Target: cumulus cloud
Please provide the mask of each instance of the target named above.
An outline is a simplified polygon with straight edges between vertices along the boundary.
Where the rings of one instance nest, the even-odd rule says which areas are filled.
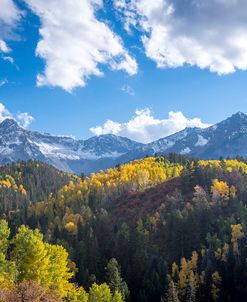
[[[116,10],[117,14],[120,18],[124,25],[124,29],[129,33],[131,33],[132,26],[133,27],[137,27],[139,18],[135,1],[129,0],[114,0],[113,3]]]
[[[113,134],[125,137],[144,143],[148,143],[167,136],[175,133],[187,127],[196,127],[205,128],[211,125],[204,123],[198,118],[190,119],[184,116],[182,112],[169,112],[168,119],[158,119],[153,116],[150,109],[146,108],[141,110],[136,110],[135,114],[128,122],[124,123],[120,123],[110,120],[106,121],[102,126],[98,126],[90,129],[91,132],[96,135]]]
[[[125,71],[130,75],[134,75],[137,71],[137,64],[135,60],[123,46],[123,42],[111,29],[106,23],[98,20],[96,16],[99,10],[103,8],[103,0],[76,0],[72,1],[68,0],[52,0],[48,1],[40,0],[24,0],[30,9],[39,17],[41,22],[40,33],[41,39],[37,45],[36,54],[40,57],[45,60],[46,65],[43,73],[37,76],[37,85],[40,86],[46,85],[56,87],[60,87],[70,92],[75,88],[85,86],[87,79],[91,76],[102,76],[103,72],[100,68],[100,64],[107,64],[113,70],[121,70]]]
[[[4,23],[11,26],[15,24],[19,19],[20,15],[20,11],[16,6],[13,0],[0,0],[0,8],[1,6],[0,15],[0,22]]]
[[[8,118],[13,118],[12,114],[10,113],[2,103],[0,103],[0,123],[4,120]]]
[[[7,109],[3,103],[0,103],[0,123],[2,122],[6,119],[13,119],[17,121],[19,125],[23,127],[23,128],[27,128],[29,125],[34,119],[32,116],[25,112],[26,113],[22,113],[14,114],[10,113],[8,109]]]
[[[17,117],[17,119],[21,125],[22,127],[27,128],[34,120],[34,118],[26,112],[22,113],[17,114],[16,119]]]
[[[22,12],[18,9],[13,0],[0,0],[0,49],[0,53],[7,53],[11,51],[11,50],[7,44],[5,40],[11,37],[12,30],[17,24],[21,17]]]
[[[154,1],[146,0],[115,0],[115,6],[125,20],[125,28],[129,28],[133,26],[141,30],[142,34],[142,41],[145,49],[146,55],[157,63],[157,66],[161,68],[170,67],[174,68],[186,65],[197,66],[202,69],[208,69],[219,74],[226,74],[231,73],[237,70],[247,70],[247,27],[246,18],[247,4],[246,0],[190,0],[186,1],[172,0],[158,0]]]
[[[5,41],[1,40],[0,41],[0,51],[4,53],[6,53],[10,51],[10,50]]]

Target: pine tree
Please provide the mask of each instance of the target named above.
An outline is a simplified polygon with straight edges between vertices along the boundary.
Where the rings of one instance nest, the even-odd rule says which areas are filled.
[[[126,282],[124,281],[123,280],[121,276],[121,269],[116,259],[114,258],[112,258],[108,263],[106,269],[106,279],[109,286],[112,292],[114,293],[117,291],[119,291],[124,299],[128,297],[129,293],[128,287]]]

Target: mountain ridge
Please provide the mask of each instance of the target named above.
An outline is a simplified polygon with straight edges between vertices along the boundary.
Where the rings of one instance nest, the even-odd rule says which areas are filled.
[[[189,156],[194,156],[206,159],[212,159],[229,156],[232,157],[239,155],[247,158],[247,151],[245,147],[247,143],[247,115],[241,112],[237,112],[230,117],[218,123],[207,128],[186,128],[176,133],[147,144],[140,143],[124,137],[108,134],[92,137],[86,140],[77,140],[68,136],[59,136],[27,130],[19,126],[17,122],[13,119],[6,119],[0,123],[0,165],[19,160],[39,160],[52,165],[61,170],[78,174],[82,173],[89,174],[98,170],[113,167],[131,160],[148,156],[164,154],[173,152]]]

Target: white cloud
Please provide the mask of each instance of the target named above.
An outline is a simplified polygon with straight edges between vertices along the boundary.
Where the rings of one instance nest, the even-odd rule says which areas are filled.
[[[2,103],[0,103],[0,123],[4,120],[8,118],[13,118],[12,114],[10,113]]]
[[[19,10],[16,6],[13,0],[0,0],[0,8],[1,6],[0,15],[0,21],[10,26],[14,25],[19,19],[20,15],[20,11]]]
[[[123,85],[121,88],[121,91],[125,93],[126,94],[133,96],[135,95],[135,91],[134,90],[131,86],[127,85]]]
[[[37,82],[38,86],[48,85],[54,87],[60,87],[70,92],[75,88],[85,86],[87,79],[91,76],[102,76],[103,72],[100,68],[100,64],[107,64],[112,70],[124,70],[130,75],[134,75],[137,71],[137,64],[134,58],[131,57],[124,47],[122,41],[110,28],[107,24],[97,19],[96,15],[99,9],[103,8],[103,0],[52,0],[48,1],[40,0],[24,0],[35,14],[39,16],[41,23],[40,33],[41,39],[37,45],[36,54],[45,60],[46,65],[44,73],[37,75]]]
[[[27,113],[23,113],[15,114],[10,113],[8,109],[7,109],[3,103],[0,103],[0,123],[6,119],[12,119],[16,120],[19,124],[21,126],[24,128],[27,128],[29,125],[34,119],[32,116]]]
[[[3,58],[2,56],[3,60],[7,61],[12,64],[14,64],[14,62],[15,62],[13,57],[9,56],[3,56]]]
[[[135,1],[131,0],[114,0],[113,2],[115,10],[116,10],[117,14],[120,18],[124,25],[124,29],[129,33],[131,33],[132,26],[133,27],[137,27],[138,25],[139,18]]]
[[[96,135],[113,134],[125,137],[144,143],[148,143],[167,136],[175,133],[187,127],[196,127],[205,128],[211,125],[202,122],[199,118],[190,119],[184,116],[182,112],[169,112],[168,119],[156,119],[152,114],[150,109],[147,108],[142,110],[136,110],[135,114],[129,121],[125,123],[121,123],[115,122],[111,120],[106,121],[102,126],[98,126],[90,129],[91,132]]]
[[[5,41],[1,40],[0,41],[0,51],[4,53],[6,53],[10,51],[10,50]]]
[[[11,35],[12,30],[17,24],[21,17],[22,12],[18,9],[13,0],[0,0],[0,52],[7,53],[11,51],[5,40],[12,36]]]
[[[158,67],[162,68],[169,67],[175,68],[188,64],[192,66],[197,66],[202,69],[208,69],[219,74],[226,74],[234,72],[238,69],[243,70],[247,70],[247,25],[246,20],[247,4],[247,0],[190,0],[186,1],[172,0],[158,0],[154,1],[146,0],[115,0],[115,6],[125,20],[125,28],[129,28],[133,26],[140,29],[142,33],[142,40],[145,50],[147,56],[156,62]]]
[[[22,127],[27,128],[34,120],[34,118],[26,112],[24,113],[20,113],[17,115],[17,119],[21,125]]]

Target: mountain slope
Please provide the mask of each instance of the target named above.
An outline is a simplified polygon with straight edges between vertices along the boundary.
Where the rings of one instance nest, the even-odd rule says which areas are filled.
[[[239,155],[246,157],[247,155],[247,151],[245,147],[247,142],[247,115],[239,112],[227,119],[217,124],[205,129],[197,128],[187,128],[175,134],[150,144],[147,146],[154,151],[153,152],[157,154],[174,152],[191,156],[194,156],[206,159],[210,158],[215,159],[219,158],[221,156],[226,157],[228,156],[233,157]]]
[[[105,135],[93,137],[87,140],[76,140],[70,137],[56,136],[29,131],[22,128],[12,119],[6,119],[0,125],[0,164],[3,164],[20,160],[37,160],[51,164],[61,170],[78,174],[83,173],[88,174],[136,159],[157,154],[179,153],[185,155],[207,159],[209,158],[216,159],[221,156],[226,157],[228,156],[233,157],[240,155],[247,158],[247,150],[245,147],[247,143],[247,115],[239,112],[227,119],[217,124],[205,129],[197,128],[187,128],[179,132],[151,143],[145,145],[126,138],[113,135]]]
[[[99,170],[103,166],[102,159],[107,163],[108,162],[104,168],[111,166],[111,162],[115,159],[140,146],[143,145],[125,138],[112,135],[105,135],[94,137],[84,141],[82,140],[76,140],[70,137],[54,136],[47,134],[42,134],[38,132],[31,132],[20,127],[17,122],[11,119],[5,119],[0,125],[0,163],[3,164],[19,160],[39,160],[53,165],[59,169],[69,172],[81,173],[82,171],[88,173]]]

